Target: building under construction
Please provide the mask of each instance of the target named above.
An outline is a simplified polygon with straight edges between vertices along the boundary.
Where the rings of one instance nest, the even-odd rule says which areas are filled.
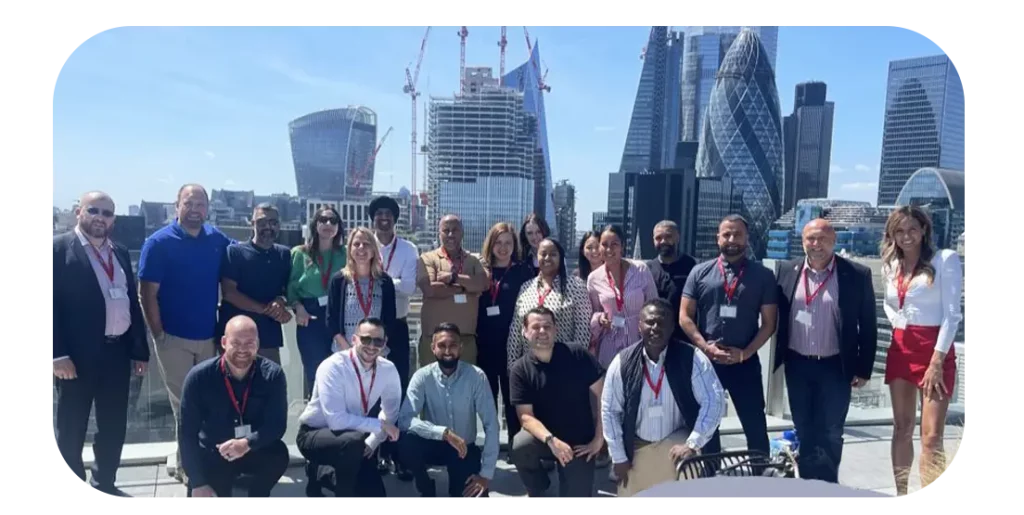
[[[429,111],[428,154],[428,188],[430,203],[428,213],[430,227],[437,227],[440,218],[449,213],[461,216],[465,232],[463,245],[468,251],[479,252],[490,225],[503,221],[517,226],[534,208],[534,190],[537,179],[544,180],[542,167],[537,166],[537,119],[524,108],[524,94],[513,89],[501,87],[491,68],[465,68],[464,93],[448,98],[431,97]]]

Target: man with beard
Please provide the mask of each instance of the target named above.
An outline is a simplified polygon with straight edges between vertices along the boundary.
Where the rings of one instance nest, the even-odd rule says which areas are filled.
[[[218,229],[205,223],[209,202],[206,190],[199,184],[187,184],[179,190],[176,203],[177,213],[175,221],[152,234],[144,243],[138,266],[141,307],[154,342],[154,347],[175,419],[175,431],[180,427],[180,404],[184,379],[193,366],[216,355],[217,309],[220,296],[219,288],[221,264],[227,247],[233,242]],[[179,465],[174,474],[182,480]],[[181,463],[179,451],[176,462]]]
[[[256,323],[246,315],[233,317],[227,324],[221,341],[223,356],[204,361],[191,370],[185,379],[181,408],[182,425],[178,440],[188,480],[188,495],[192,497],[231,497],[234,481],[242,474],[250,476],[248,497],[269,497],[273,487],[283,475],[289,463],[289,453],[282,439],[287,424],[287,400],[285,375],[278,365],[258,355],[259,335]]]
[[[462,360],[475,365],[477,354],[476,331],[478,311],[478,299],[481,293],[489,289],[490,283],[487,273],[478,259],[462,248],[463,228],[461,219],[455,215],[446,215],[439,222],[439,239],[442,245],[439,249],[421,254],[417,266],[417,283],[423,293],[421,327],[434,327],[443,322],[453,323],[460,329],[462,344]],[[431,337],[423,333],[418,346],[418,360],[420,368],[429,364],[435,359],[431,349]]]
[[[678,313],[681,303],[682,291],[689,273],[696,264],[694,258],[686,254],[680,253],[678,248],[680,236],[678,225],[670,220],[663,220],[654,226],[654,240],[658,254],[656,258],[647,262],[648,267],[657,286],[659,297],[669,302],[673,308],[673,313]],[[687,341],[685,333],[674,319],[672,339]]]
[[[440,465],[447,468],[449,497],[486,496],[490,480],[493,478],[499,451],[499,426],[496,409],[486,375],[479,367],[460,361],[461,341],[458,327],[449,323],[442,323],[435,328],[432,335],[432,350],[437,362],[417,370],[412,378],[399,420],[399,426],[403,433],[398,444],[403,463],[408,465],[415,478],[417,489],[423,497],[436,497],[435,482],[428,477],[427,470],[428,465]],[[478,415],[483,424],[485,439],[482,451],[476,444]]]
[[[720,381],[729,393],[745,434],[748,449],[769,453],[764,393],[758,350],[769,340],[775,331],[777,310],[777,289],[774,274],[762,265],[747,259],[748,223],[740,215],[728,215],[719,225],[718,242],[721,254],[718,258],[697,265],[691,272],[684,287],[679,315],[680,324],[692,343],[710,358]]]
[[[125,438],[131,373],[142,375],[146,372],[149,358],[144,322],[136,294],[135,278],[127,249],[109,238],[115,220],[114,203],[106,193],[91,192],[82,196],[76,209],[77,223],[73,231],[53,237],[53,369],[57,390],[56,438],[59,449],[68,466],[84,481],[86,477],[82,456],[91,411],[95,402],[96,428],[93,447],[95,457],[90,484],[99,490],[117,496],[123,495],[114,485]]]
[[[278,208],[268,203],[262,203],[254,209],[252,220],[254,237],[248,242],[233,244],[227,248],[221,270],[221,286],[223,298],[220,309],[221,324],[242,313],[255,321],[259,332],[260,349],[258,353],[280,365],[280,349],[284,344],[281,324],[289,322],[292,316],[287,309],[286,293],[291,269],[291,253],[286,246],[275,243],[279,233],[280,224]]]
[[[624,497],[676,478],[676,463],[702,451],[714,453],[719,451],[718,426],[725,411],[725,401],[722,387],[708,358],[689,344],[673,339],[669,328],[676,325],[675,312],[669,303],[660,298],[646,303],[641,312],[639,325],[642,341],[621,351],[609,365],[602,397],[603,429],[619,483],[618,495]],[[663,388],[666,377],[669,388]]]
[[[336,497],[386,497],[386,491],[373,457],[374,451],[383,440],[398,441],[399,431],[396,425],[401,403],[400,381],[394,364],[380,355],[387,343],[383,322],[376,318],[365,318],[358,323],[350,350],[337,352],[322,362],[317,371],[311,399],[299,419],[300,425],[296,441],[299,451],[310,462],[306,469],[308,480],[307,497],[323,497],[322,483],[320,468],[333,469],[334,476],[333,487]]]

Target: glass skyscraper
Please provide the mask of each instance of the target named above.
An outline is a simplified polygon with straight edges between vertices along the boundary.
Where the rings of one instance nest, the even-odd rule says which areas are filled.
[[[377,129],[377,117],[374,111],[362,106],[351,106],[346,108],[320,111],[303,116],[289,123],[289,131],[298,195],[301,199],[314,198],[339,200],[344,199],[362,200],[368,197],[373,185],[374,166],[370,165],[362,177],[356,177],[364,170],[376,145]]]
[[[523,94],[523,106],[527,112],[533,115],[537,125],[537,149],[534,157],[543,168],[538,170],[538,178],[535,184],[534,207],[532,211],[542,215],[551,226],[555,220],[555,211],[553,203],[553,181],[550,160],[550,152],[548,143],[543,91],[540,89],[538,72],[541,68],[541,60],[539,50],[539,41],[533,47],[532,53],[528,61],[505,75],[501,80],[504,87],[512,88]],[[512,225],[518,226],[518,222]]]
[[[681,35],[676,32],[670,32],[667,27],[654,27],[648,43],[619,171],[624,172],[641,172],[674,167],[675,144],[680,140],[680,87],[683,45]]]
[[[962,85],[955,67],[946,55],[925,57],[889,62],[888,83],[878,193],[878,206],[892,205],[909,178],[919,169],[929,167],[964,170],[964,99]]]
[[[826,101],[827,85],[822,82],[797,83],[793,113],[785,117],[783,123],[783,131],[785,147],[785,177],[782,185],[782,212],[794,208],[801,199],[824,198],[828,196],[831,148],[834,112],[834,103]]]
[[[779,186],[784,180],[782,127],[778,94],[775,83],[774,72],[764,47],[754,31],[745,29],[736,38],[726,55],[718,72],[715,86],[712,90],[701,134],[697,159],[697,177],[727,177],[731,179],[733,188],[742,198],[741,214],[745,216],[750,224],[749,246],[755,257],[762,258],[765,254],[768,227],[779,217],[781,203]]]

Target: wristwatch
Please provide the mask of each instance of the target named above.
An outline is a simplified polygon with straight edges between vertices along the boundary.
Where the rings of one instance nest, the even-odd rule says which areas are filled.
[[[545,445],[550,445],[550,443],[554,438],[553,434],[549,434],[545,437],[544,442]]]

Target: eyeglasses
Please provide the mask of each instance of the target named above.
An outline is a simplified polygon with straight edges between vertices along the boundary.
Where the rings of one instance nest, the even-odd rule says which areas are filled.
[[[110,210],[101,210],[95,207],[90,207],[86,209],[87,214],[94,215],[102,214],[106,218],[110,218],[114,217],[114,212]]]
[[[362,345],[371,345],[375,347],[382,348],[385,346],[387,341],[386,338],[377,338],[363,335],[359,335],[358,337]]]
[[[319,223],[333,225],[337,225],[339,221],[338,220],[337,218],[333,217],[320,217],[318,220]]]

